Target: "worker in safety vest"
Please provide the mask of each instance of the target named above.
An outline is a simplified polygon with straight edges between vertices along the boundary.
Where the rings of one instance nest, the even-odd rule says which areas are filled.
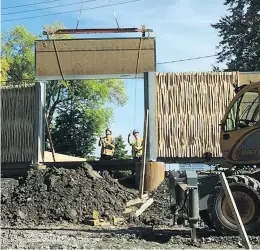
[[[139,132],[138,130],[134,130],[133,133],[133,135],[135,139],[132,142],[130,139],[131,135],[129,132],[128,138],[128,142],[131,147],[132,145],[132,155],[134,159],[141,159],[142,155],[143,143],[143,139],[139,137]]]
[[[115,147],[115,142],[114,137],[110,134],[112,134],[111,130],[107,128],[105,132],[106,132],[106,136],[102,138],[103,137],[100,137],[99,144],[100,147],[101,145],[101,159],[112,159],[114,155]]]

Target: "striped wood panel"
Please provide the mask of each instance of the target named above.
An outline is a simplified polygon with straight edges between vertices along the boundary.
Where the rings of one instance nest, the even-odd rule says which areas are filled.
[[[31,162],[33,158],[34,142],[33,135],[34,137],[35,107],[35,85],[27,85],[23,86],[17,86],[1,87],[1,163],[27,162]]]
[[[235,81],[237,72],[202,72],[198,73],[157,73],[157,127],[158,157],[172,158],[179,157],[202,157],[204,152],[208,151],[212,152],[214,157],[221,157],[219,141],[220,128],[219,125],[224,114],[226,108],[234,96],[233,86],[232,85]]]

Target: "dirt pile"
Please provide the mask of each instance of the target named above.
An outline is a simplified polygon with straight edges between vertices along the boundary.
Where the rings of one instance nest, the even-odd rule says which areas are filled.
[[[103,178],[89,166],[84,167],[73,170],[60,168],[51,168],[47,170],[31,170],[23,183],[13,189],[13,192],[2,190],[1,199],[2,204],[1,209],[1,215],[2,225],[17,225],[21,224],[32,225],[38,225],[65,221],[77,223],[82,223],[86,219],[91,218],[94,210],[98,211],[101,218],[110,220],[115,216],[121,216],[125,208],[126,201],[137,197],[137,191],[126,188],[111,178],[107,177]]]
[[[1,201],[2,203],[9,199],[11,197],[14,190],[19,184],[18,180],[13,179],[9,178],[2,178],[1,181]]]
[[[170,195],[168,189],[168,178],[165,178],[163,182],[161,183],[157,189],[152,192],[151,192],[149,196],[153,198],[154,200],[153,204],[140,216],[139,223],[142,223],[146,225],[165,225],[172,226],[173,224],[173,220],[174,216],[171,210],[170,201]]]

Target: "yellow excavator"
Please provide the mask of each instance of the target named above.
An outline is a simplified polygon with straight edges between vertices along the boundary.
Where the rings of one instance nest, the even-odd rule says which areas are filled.
[[[248,85],[243,85],[242,89],[235,87],[236,95],[228,107],[227,111],[221,124],[221,132],[220,143],[221,149],[223,156],[228,163],[235,165],[260,165],[260,121],[259,102],[260,82],[256,82]]]
[[[236,95],[228,106],[225,114],[221,122],[220,144],[224,162],[221,166],[221,168],[217,167],[212,173],[201,175],[194,174],[189,171],[179,174],[174,173],[170,174],[170,191],[173,197],[173,202],[172,207],[176,216],[176,222],[179,221],[189,220],[191,228],[196,228],[200,219],[206,224],[220,233],[224,235],[234,235],[238,234],[238,229],[218,177],[221,170],[225,172],[226,176],[239,212],[247,233],[252,234],[259,234],[260,230],[260,103],[260,82],[255,82],[247,85],[238,86],[234,85]],[[197,190],[197,199],[196,196],[196,188]]]

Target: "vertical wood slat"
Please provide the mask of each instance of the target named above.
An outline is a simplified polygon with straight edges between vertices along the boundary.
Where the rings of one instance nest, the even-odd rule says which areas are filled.
[[[158,116],[157,126],[158,124],[158,157],[202,157],[203,153],[207,151],[212,152],[214,157],[221,157],[219,141],[219,135],[220,131],[219,124],[229,103],[234,96],[234,93],[232,85],[235,81],[236,72],[200,72],[196,73],[158,73],[157,112]]]
[[[1,87],[1,163],[16,162],[31,162],[33,157],[34,147],[34,137],[33,137],[35,118],[35,85],[21,85],[15,86]]]

